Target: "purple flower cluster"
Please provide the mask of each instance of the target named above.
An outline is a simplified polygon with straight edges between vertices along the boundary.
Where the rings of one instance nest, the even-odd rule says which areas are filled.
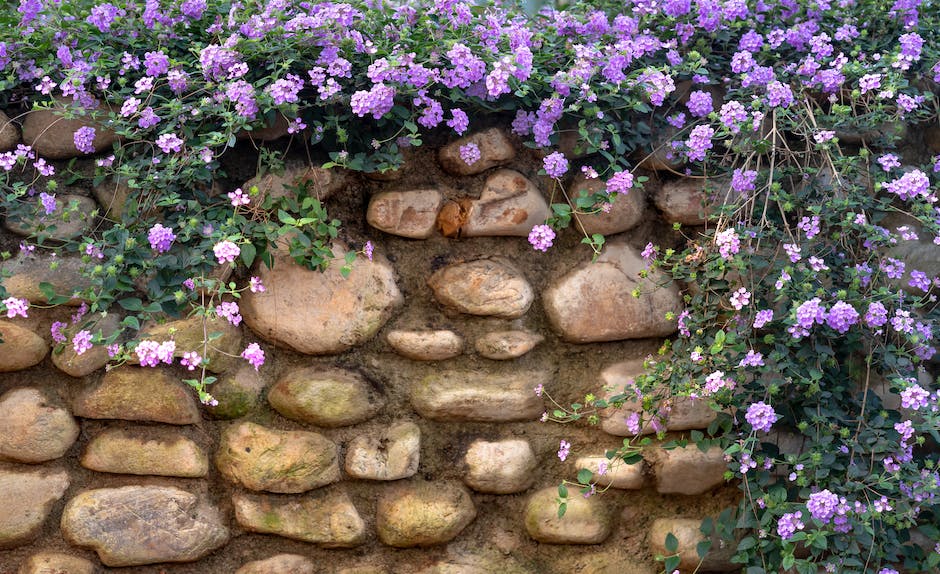
[[[481,150],[477,144],[472,142],[461,146],[458,149],[460,157],[466,165],[470,166],[480,160],[482,156]]]
[[[843,301],[839,300],[831,307],[826,316],[826,323],[829,327],[842,334],[847,333],[851,326],[858,322],[859,314],[853,306]]]
[[[776,421],[778,416],[772,406],[760,401],[750,405],[745,415],[746,421],[751,425],[754,430],[766,432],[770,432],[772,426]]]
[[[715,241],[719,249],[719,253],[722,258],[727,259],[740,251],[740,239],[734,228],[730,228],[717,233],[715,236]]]
[[[712,138],[715,134],[715,130],[711,126],[705,125],[698,125],[690,133],[689,137],[685,142],[689,161],[704,161],[708,150],[713,148]]]
[[[91,340],[92,336],[90,332],[86,330],[80,330],[74,335],[72,340],[74,352],[78,355],[82,355],[93,347]]]
[[[151,367],[155,367],[161,363],[172,364],[176,347],[175,341],[158,342],[149,340],[144,340],[139,343],[135,349],[135,353],[137,356],[141,366]]]
[[[551,247],[556,236],[555,232],[549,225],[537,225],[533,227],[528,236],[528,240],[534,249],[540,251],[545,252]]]
[[[304,82],[300,77],[293,74],[289,74],[284,78],[278,79],[272,84],[266,90],[271,97],[275,105],[282,105],[286,103],[295,103],[299,101],[299,91],[304,87]]]
[[[88,126],[83,126],[74,132],[73,137],[73,142],[77,150],[86,154],[91,154],[95,152],[94,144],[94,140],[96,132],[95,128]]]
[[[237,244],[227,240],[216,243],[213,248],[213,251],[218,263],[221,264],[234,262],[235,258],[239,256],[241,251]]]
[[[176,237],[171,228],[167,228],[158,223],[151,227],[148,233],[148,240],[152,250],[159,254],[169,251]]]
[[[168,154],[173,152],[177,153],[181,152],[184,141],[175,134],[171,133],[167,133],[159,136],[155,143],[163,152]]]
[[[777,521],[777,531],[782,540],[788,540],[794,535],[797,530],[803,530],[805,526],[801,519],[803,514],[799,511],[785,514]]]
[[[543,166],[547,175],[553,178],[561,178],[568,170],[569,164],[563,153],[559,152],[554,152],[543,158]]]
[[[237,303],[230,301],[222,302],[215,308],[215,312],[218,317],[225,319],[234,326],[238,326],[242,320],[239,307]]]
[[[29,306],[29,301],[25,299],[21,299],[13,297],[8,297],[0,302],[3,304],[6,310],[6,314],[7,318],[15,318],[17,315],[27,319],[27,313]]]
[[[821,299],[817,297],[804,302],[797,306],[794,313],[795,317],[795,321],[793,325],[788,327],[788,331],[795,340],[809,335],[812,328],[817,324],[822,324],[826,321],[827,315],[826,309],[821,303]]]
[[[395,89],[380,82],[373,85],[369,91],[365,91],[361,90],[354,93],[351,98],[350,103],[353,113],[360,117],[371,114],[374,119],[380,119],[391,110],[394,105]]]
[[[250,343],[243,351],[240,355],[243,358],[247,361],[254,367],[256,371],[265,363],[265,356],[264,352],[257,343]]]
[[[835,515],[840,502],[839,497],[827,489],[811,494],[806,504],[807,508],[814,519],[824,524],[829,522]]]
[[[900,178],[884,184],[884,188],[896,195],[901,199],[905,201],[909,201],[915,198],[920,197],[931,203],[937,203],[937,195],[930,192],[930,184],[928,176],[918,169],[904,173]]]

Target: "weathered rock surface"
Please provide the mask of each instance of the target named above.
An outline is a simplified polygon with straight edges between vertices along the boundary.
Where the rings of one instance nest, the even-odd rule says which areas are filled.
[[[444,170],[452,174],[464,176],[482,173],[488,169],[509,163],[515,156],[515,151],[504,131],[497,128],[491,128],[482,131],[470,134],[440,148],[438,155],[439,161]],[[481,158],[469,166],[461,157],[459,148],[471,143],[477,145],[480,151]]]
[[[417,472],[420,458],[420,429],[416,424],[409,422],[400,422],[392,425],[375,435],[362,435],[355,438],[348,444],[345,465],[346,473],[355,478],[373,480],[396,480],[412,476]]]
[[[191,478],[207,476],[209,467],[208,456],[195,442],[170,429],[142,427],[138,429],[128,430],[121,428],[110,428],[97,435],[89,441],[81,458],[81,465],[93,471],[123,474],[170,476]]]
[[[5,226],[9,231],[22,236],[36,235],[42,238],[60,242],[73,239],[86,233],[94,224],[94,216],[97,206],[93,199],[80,195],[64,193],[55,195],[57,206],[54,212],[48,215],[36,215],[37,210],[41,211],[39,195],[27,202],[23,208],[22,212],[7,217]]]
[[[95,567],[91,562],[83,558],[62,553],[54,552],[41,552],[31,556],[22,563],[16,574],[95,574]]]
[[[28,543],[37,537],[53,506],[65,493],[70,483],[67,472],[25,471],[15,470],[3,466],[0,470],[0,506],[3,510],[0,514],[0,549],[16,547]]]
[[[279,554],[263,560],[258,560],[247,563],[238,569],[234,574],[317,574],[317,570],[315,565],[312,560],[303,556],[294,554]]]
[[[86,491],[72,498],[67,504],[62,514],[61,529],[63,537],[73,545],[94,549],[104,564],[111,567],[132,566],[166,562],[191,562],[199,559],[225,544],[229,537],[229,532],[217,509],[194,494],[174,487],[154,486],[127,486],[119,488],[106,488]]]
[[[471,488],[480,492],[499,494],[506,494],[520,492],[530,487],[534,481],[537,462],[530,445],[526,440],[517,439],[491,442],[477,439],[469,446],[464,461],[468,469],[463,481]]]
[[[272,407],[287,418],[323,427],[340,427],[360,423],[374,416],[384,406],[384,399],[379,391],[358,373],[342,369],[310,367],[289,371],[269,390],[267,398]]]
[[[396,285],[392,268],[377,255],[373,261],[360,259],[355,262],[348,278],[342,277],[339,265],[331,265],[326,272],[305,269],[287,258],[278,256],[273,270],[261,265],[256,274],[268,289],[263,293],[243,293],[241,310],[246,324],[263,338],[302,353],[315,355],[340,353],[369,339],[382,327],[403,299]],[[336,246],[333,255],[341,259],[346,251]]]
[[[643,221],[646,209],[646,191],[642,188],[634,188],[625,194],[613,194],[610,211],[587,214],[580,214],[574,219],[578,226],[584,233],[593,234],[612,235],[630,230],[638,225]],[[600,179],[588,179],[579,174],[571,185],[571,197],[577,197],[582,190],[589,195],[604,191],[606,187],[606,182]]]
[[[233,373],[221,376],[217,382],[212,384],[209,390],[213,397],[218,401],[218,405],[205,407],[211,416],[220,419],[232,419],[239,418],[247,414],[260,403],[265,384],[258,370],[248,364],[244,365]]]
[[[513,170],[502,169],[487,178],[479,198],[461,204],[466,211],[465,220],[460,227],[460,235],[467,237],[504,236],[517,236],[524,237],[529,234],[533,226],[544,223],[551,213],[548,203],[536,185],[520,173]]]
[[[543,410],[542,402],[531,389],[540,384],[548,384],[551,375],[542,371],[526,371],[509,374],[451,371],[446,371],[430,375],[412,384],[411,395],[412,405],[421,416],[434,420],[453,422],[459,421],[500,422],[534,420],[539,418]]]
[[[285,136],[289,135],[288,129],[291,122],[281,112],[275,113],[270,123],[266,122],[258,126],[254,126],[252,130],[242,130],[236,133],[236,138],[241,139],[250,139],[256,141],[264,142],[273,141]]]
[[[507,360],[517,358],[527,353],[544,340],[543,336],[539,334],[521,330],[501,331],[488,333],[475,341],[475,349],[481,356],[494,360]]]
[[[464,340],[459,334],[449,330],[420,331],[400,330],[389,331],[386,337],[388,342],[397,353],[403,356],[414,360],[429,361],[435,361],[444,360],[458,356],[463,352]]]
[[[364,523],[348,496],[342,491],[320,491],[296,497],[234,493],[233,498],[236,519],[239,525],[249,531],[270,534],[317,544],[324,547],[353,547],[363,543],[366,535]]]
[[[15,149],[20,139],[20,132],[18,127],[10,121],[9,116],[0,110],[0,153],[9,151]]]
[[[10,321],[0,321],[0,337],[3,341],[0,345],[0,372],[9,372],[22,370],[33,366],[41,362],[49,351],[49,347],[42,337],[27,328],[18,325]]]
[[[657,492],[664,494],[672,494],[695,495],[704,493],[724,483],[724,474],[728,467],[721,447],[712,447],[703,453],[694,443],[685,447],[659,451],[654,463]]]
[[[721,572],[736,571],[740,569],[740,564],[732,564],[730,560],[734,553],[736,545],[727,543],[723,549],[717,539],[712,539],[712,547],[704,559],[700,559],[697,552],[697,544],[708,539],[700,530],[702,521],[698,519],[676,518],[661,518],[654,520],[649,532],[650,549],[653,554],[669,555],[673,553],[665,549],[665,541],[668,534],[672,533],[678,540],[678,552],[680,559],[679,569],[684,572],[696,570],[706,572]]]
[[[443,482],[401,484],[383,493],[377,502],[376,525],[379,538],[384,544],[401,548],[442,544],[455,538],[476,516],[476,510],[468,491],[461,485]]]
[[[110,359],[107,349],[105,345],[96,345],[79,356],[72,344],[66,344],[60,352],[52,354],[51,358],[54,365],[63,372],[73,377],[79,378],[90,374],[106,365]],[[90,331],[93,335],[99,331],[106,337],[114,333],[119,327],[119,319],[117,315],[109,314],[90,326],[81,326],[85,329]],[[66,332],[71,338],[79,327],[73,327]]]
[[[74,134],[82,127],[88,126],[95,128],[95,135],[92,144],[96,153],[110,150],[118,136],[95,119],[89,116],[66,119],[61,115],[66,102],[58,99],[51,109],[28,112],[23,121],[23,142],[32,147],[39,156],[49,159],[68,159],[87,155],[77,149],[74,143]],[[106,108],[100,106],[96,112],[103,117],[107,114]]]
[[[11,390],[0,397],[0,459],[29,463],[39,463],[62,457],[76,440],[79,434],[79,426],[68,411],[51,400],[45,393],[33,388],[20,388]]]
[[[653,134],[650,147],[642,150],[636,154],[636,160],[640,168],[658,171],[665,171],[676,172],[683,167],[685,160],[680,153],[674,151],[670,143],[676,139],[685,139],[678,134],[678,130],[669,125],[661,127],[659,131]]]
[[[562,518],[558,517],[557,487],[551,487],[537,491],[531,496],[525,508],[524,521],[526,529],[530,536],[538,542],[556,544],[597,544],[603,542],[611,533],[611,519],[606,508],[601,501],[594,497],[586,499],[575,492],[568,497],[566,512]]]
[[[128,198],[132,191],[125,181],[118,179],[108,178],[92,188],[92,192],[95,198],[102,207],[106,216],[111,219],[120,220],[123,215]]]
[[[590,470],[593,474],[592,480],[601,486],[609,486],[613,488],[634,490],[642,488],[644,484],[644,469],[645,465],[642,461],[635,464],[626,464],[617,459],[609,460],[604,456],[589,456],[577,458],[576,467]],[[604,473],[599,472],[603,465]]]
[[[173,339],[176,343],[174,357],[181,358],[185,352],[194,351],[208,360],[207,370],[216,373],[225,372],[243,363],[239,356],[242,350],[243,335],[240,328],[217,316],[207,318],[195,316],[184,319],[166,322],[161,324],[153,323],[144,324],[140,338],[161,342]],[[204,340],[207,335],[213,339],[208,342],[208,347],[205,351]]]
[[[639,253],[627,244],[608,246],[595,262],[588,262],[556,280],[544,293],[545,310],[553,326],[566,341],[580,343],[667,336],[676,331],[676,321],[665,318],[667,313],[679,314],[681,307],[681,300],[678,288],[659,270],[654,270],[644,279],[638,275],[647,266]],[[639,299],[633,296],[634,289],[641,292]]]
[[[371,197],[367,210],[366,218],[369,224],[382,231],[399,236],[416,239],[426,239],[433,233],[439,212],[443,203],[443,195],[438,189],[416,189],[418,190],[379,192]]]
[[[122,367],[106,373],[100,382],[80,391],[73,403],[73,413],[80,417],[99,419],[113,419],[160,422],[179,425],[194,424],[201,420],[192,391],[175,377],[160,368]]]
[[[9,272],[11,276],[4,278],[4,286],[10,296],[27,299],[32,303],[48,303],[48,299],[40,288],[40,284],[47,283],[54,286],[54,294],[69,297],[90,287],[90,280],[81,275],[83,264],[80,257],[72,255],[58,255],[53,259],[42,257],[35,253],[31,254],[22,251],[4,264],[4,270]],[[66,305],[81,306],[82,300],[73,297]]]
[[[228,480],[252,490],[280,493],[300,493],[338,481],[340,477],[337,447],[332,441],[316,433],[301,431],[279,431],[248,422],[241,422],[229,426],[222,434],[219,448],[215,461],[220,473]]]
[[[710,211],[708,207],[718,201],[710,196],[723,195],[727,190],[728,181],[719,179],[708,180],[700,178],[684,178],[665,182],[654,196],[654,203],[663,213],[666,220],[672,223],[680,223],[684,225],[702,225],[706,222]]]
[[[494,257],[449,265],[436,271],[428,280],[428,284],[434,293],[435,298],[444,305],[468,314],[506,318],[518,318],[527,312],[535,297],[534,290],[522,274],[509,260],[499,257]]]
[[[322,201],[326,199],[345,185],[347,180],[346,175],[342,170],[334,169],[325,169],[298,162],[290,162],[281,173],[268,172],[262,176],[257,176],[249,180],[242,185],[243,192],[249,195],[251,187],[257,186],[259,194],[251,200],[259,205],[269,196],[276,199],[285,197],[294,193],[291,189],[306,186],[307,196],[314,197]],[[299,197],[305,197],[302,193]]]

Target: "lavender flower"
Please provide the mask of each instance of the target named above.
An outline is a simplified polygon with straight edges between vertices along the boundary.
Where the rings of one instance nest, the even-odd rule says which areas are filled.
[[[813,518],[823,523],[829,522],[835,514],[839,501],[839,497],[827,489],[811,494],[807,502],[807,508],[810,512]]]
[[[163,152],[168,154],[172,152],[178,153],[182,151],[182,146],[184,141],[175,134],[171,133],[167,133],[158,137],[155,143]]]
[[[705,91],[695,91],[689,94],[689,99],[686,105],[689,111],[693,116],[701,118],[706,116],[713,111],[713,104],[711,94]]]
[[[471,142],[458,148],[460,157],[469,167],[481,159],[481,151],[477,144]]]
[[[92,336],[90,332],[86,330],[81,330],[76,333],[72,339],[74,352],[78,355],[82,355],[93,347],[91,342]]]
[[[756,431],[770,432],[772,426],[776,421],[778,415],[771,406],[762,401],[750,405],[745,415],[745,419],[752,427]]]
[[[701,161],[705,159],[708,150],[713,148],[711,140],[715,133],[714,129],[707,125],[699,125],[692,130],[689,137],[685,142],[689,161]]]
[[[229,263],[233,262],[240,253],[240,248],[234,243],[228,240],[224,240],[217,243],[213,248],[214,254],[219,264]]]
[[[568,162],[564,155],[560,152],[554,152],[543,159],[543,166],[547,175],[555,179],[562,177],[568,170]]]
[[[93,143],[96,133],[95,128],[88,126],[82,126],[73,135],[73,141],[76,149],[81,152],[86,154],[90,154],[96,152]]]
[[[804,526],[803,522],[801,521],[802,513],[798,510],[797,512],[784,514],[778,521],[777,526],[778,535],[784,540],[790,539],[797,530],[803,530]]]
[[[9,297],[0,302],[5,306],[7,318],[13,318],[19,316],[26,318],[29,305],[29,301],[25,299],[20,299],[13,297]]]
[[[48,194],[44,192],[41,192],[39,197],[40,199],[40,203],[44,211],[44,215],[52,215],[56,211],[57,207],[57,202],[54,194]]]
[[[852,305],[840,300],[829,309],[826,318],[826,322],[829,327],[842,334],[846,333],[858,320],[859,314]]]
[[[559,448],[557,455],[561,461],[565,461],[568,456],[570,452],[571,444],[565,440],[561,440]]]
[[[614,174],[609,178],[606,184],[606,189],[608,193],[626,194],[634,185],[634,177],[632,173],[628,171],[622,171]]]
[[[257,371],[261,365],[263,365],[265,361],[265,356],[264,352],[257,343],[252,343],[246,347],[240,355],[243,358],[251,364],[255,369]]]
[[[537,225],[533,227],[528,236],[528,240],[535,250],[546,252],[551,247],[556,236],[555,232],[549,225]]]
[[[170,250],[172,244],[176,237],[171,228],[167,228],[158,223],[151,227],[148,233],[148,240],[152,249],[158,254],[166,252]]]

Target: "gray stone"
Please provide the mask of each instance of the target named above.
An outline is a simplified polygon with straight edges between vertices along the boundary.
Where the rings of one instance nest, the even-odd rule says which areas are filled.
[[[79,378],[90,374],[106,365],[110,360],[106,345],[96,345],[80,355],[76,352],[72,344],[65,344],[60,351],[52,354],[51,358],[54,365],[61,371],[73,377]],[[82,329],[90,331],[94,335],[100,331],[103,337],[108,337],[120,328],[119,323],[120,319],[117,315],[109,314],[88,325],[84,323],[65,329],[64,333],[71,339],[78,330]]]
[[[241,365],[243,360],[239,356],[243,348],[242,344],[243,338],[241,329],[222,318],[215,315],[207,318],[197,316],[161,323],[145,323],[141,330],[139,338],[160,342],[174,340],[176,344],[174,357],[181,358],[185,353],[194,351],[208,360],[207,370],[214,373],[222,373]],[[207,336],[211,339],[206,343]]]
[[[360,423],[374,416],[384,406],[384,398],[373,385],[356,372],[333,368],[308,367],[287,372],[270,390],[267,397],[272,407],[287,418],[323,427],[340,427]]]
[[[466,208],[466,218],[460,228],[461,235],[468,237],[499,236],[527,237],[534,225],[543,224],[551,214],[547,201],[534,183],[520,173],[513,170],[501,169],[488,177],[478,199],[470,201]]]
[[[52,473],[41,471],[19,471],[4,467],[0,471],[0,506],[3,510],[0,514],[0,549],[10,548],[26,544],[36,538],[49,515],[55,502],[62,498],[70,483],[68,474],[64,471]]]
[[[220,377],[218,381],[212,384],[209,391],[219,404],[212,406],[207,406],[206,410],[215,418],[222,419],[233,419],[243,417],[260,404],[265,384],[258,371],[252,365],[246,364],[233,373],[226,374]]]
[[[400,330],[392,330],[386,336],[387,341],[398,354],[414,360],[429,361],[435,361],[444,360],[458,356],[463,352],[464,342],[462,337],[453,331],[447,330],[422,331]]]
[[[254,122],[251,130],[243,129],[236,133],[236,138],[240,140],[249,139],[253,141],[267,142],[276,140],[289,135],[288,129],[292,122],[280,112],[276,112],[269,124],[266,118],[262,118]]]
[[[92,192],[98,202],[104,210],[106,216],[111,219],[120,221],[124,213],[126,204],[132,191],[124,180],[112,178],[108,178],[92,188]]]
[[[31,556],[21,564],[17,574],[95,574],[95,567],[91,562],[83,558],[62,553],[54,552],[41,552]]]
[[[298,195],[291,189],[306,186],[307,196],[314,197],[322,201],[346,185],[347,178],[345,172],[339,169],[325,169],[300,162],[289,162],[281,172],[268,172],[261,176],[256,176],[243,184],[241,188],[245,194],[250,194],[251,187],[257,187],[258,195],[252,196],[252,202],[258,205],[262,204],[267,197],[276,199]],[[305,197],[301,193],[300,198]]]
[[[251,490],[281,493],[300,493],[338,481],[340,477],[336,444],[319,434],[302,431],[279,431],[248,422],[242,422],[231,425],[223,431],[215,461],[220,473],[228,480]]]
[[[72,297],[65,305],[80,306],[83,301],[74,294],[82,292],[91,286],[91,281],[80,273],[85,265],[77,255],[58,255],[54,253],[54,257],[40,257],[39,252],[31,254],[22,251],[4,264],[4,271],[11,275],[4,278],[4,286],[10,296],[27,299],[32,303],[48,304],[48,299],[40,288],[41,283],[47,283],[53,286],[54,295]]]
[[[412,476],[417,472],[420,458],[420,429],[416,424],[409,422],[402,422],[391,425],[378,434],[358,436],[348,444],[345,465],[346,473],[355,478],[371,480],[396,480]]]
[[[194,494],[174,487],[154,486],[126,486],[119,488],[106,488],[86,491],[72,498],[67,504],[62,514],[61,529],[62,535],[70,544],[95,550],[103,564],[111,567],[132,566],[168,562],[190,562],[198,560],[225,544],[229,538],[229,532],[217,509]]]
[[[105,374],[99,383],[82,389],[73,402],[73,411],[76,416],[97,419],[113,419],[160,422],[179,425],[194,424],[201,420],[192,390],[161,368],[121,367]]]
[[[234,574],[317,574],[316,567],[312,560],[303,556],[294,554],[279,554],[263,560],[258,560],[247,563],[238,569]]]
[[[42,210],[38,196],[25,203],[21,210],[14,214],[8,215],[5,225],[9,231],[22,236],[36,236],[41,239],[62,242],[76,238],[88,232],[94,226],[97,206],[93,199],[79,195],[65,193],[55,195],[57,206],[52,214],[46,215]]]
[[[666,182],[661,186],[654,196],[654,203],[663,213],[666,220],[671,223],[680,223],[684,225],[701,225],[705,224],[714,206],[724,202],[724,196],[729,190],[729,180],[721,178],[714,179],[696,178],[683,178]]]
[[[511,331],[501,331],[488,333],[475,341],[475,349],[483,357],[494,360],[507,360],[517,358],[527,353],[544,340],[542,335],[521,330],[513,330]]]
[[[428,280],[428,284],[434,293],[435,298],[444,305],[468,314],[484,316],[493,316],[511,319],[520,317],[527,312],[535,297],[534,290],[522,274],[509,260],[498,257],[448,265],[436,271]]]
[[[399,236],[416,239],[425,239],[431,236],[435,228],[437,217],[443,203],[443,195],[438,189],[417,189],[417,190],[383,192],[376,193],[371,197],[367,210],[366,218],[369,224],[382,231]]]
[[[49,347],[43,338],[32,331],[13,322],[0,320],[0,366],[0,372],[9,372],[22,370],[33,366],[41,362],[49,351]]]
[[[169,476],[191,478],[205,477],[208,473],[209,463],[207,454],[192,440],[171,429],[142,427],[138,429],[109,428],[97,435],[89,441],[81,458],[81,465],[93,471],[123,474]]]
[[[0,111],[0,153],[9,151],[15,149],[20,140],[20,131],[16,124],[12,123],[9,117],[2,111]]]
[[[463,486],[446,482],[398,484],[381,495],[377,504],[376,527],[379,538],[386,545],[402,548],[442,544],[454,539],[476,516],[476,509],[468,492]]]
[[[39,156],[49,159],[67,159],[88,156],[77,149],[74,143],[74,135],[80,128],[88,126],[95,128],[95,135],[92,144],[96,153],[110,151],[113,143],[118,140],[117,134],[101,123],[106,120],[107,108],[101,105],[95,110],[85,111],[86,115],[80,116],[73,119],[66,119],[62,114],[67,107],[70,111],[82,111],[80,107],[70,105],[72,101],[58,98],[50,109],[36,110],[27,113],[23,122],[23,142],[32,147]],[[97,117],[91,117],[91,112]]]
[[[536,476],[535,471],[537,464],[534,454],[528,441],[519,439],[490,442],[478,439],[469,446],[464,461],[468,469],[463,481],[471,488],[480,492],[499,494],[508,494],[524,491],[532,485]]]
[[[603,456],[586,456],[577,459],[576,464],[577,469],[588,469],[593,473],[591,480],[600,486],[609,486],[613,488],[634,490],[642,488],[644,484],[644,471],[645,465],[643,461],[633,464],[627,464],[618,459],[610,460]],[[599,472],[602,465],[605,469],[604,473]]]
[[[234,493],[233,500],[236,520],[240,526],[248,531],[269,534],[316,544],[330,548],[354,547],[363,543],[366,537],[365,524],[346,493],[339,491],[319,491],[296,497]]]
[[[652,141],[649,147],[642,150],[636,154],[636,164],[639,168],[657,171],[667,171],[676,173],[684,167],[685,160],[680,153],[674,152],[671,145],[671,141],[685,139],[679,134],[677,129],[665,124],[658,131],[654,131],[651,137]]]
[[[606,540],[611,531],[611,518],[604,504],[595,497],[585,498],[576,492],[570,493],[566,501],[566,511],[563,517],[559,518],[558,513],[559,504],[557,486],[536,491],[529,499],[524,512],[524,524],[529,535],[538,542],[554,544],[597,544]]]
[[[515,152],[511,143],[503,130],[496,128],[490,128],[485,130],[467,135],[439,149],[438,158],[443,169],[451,174],[464,176],[482,173],[488,169],[509,163],[515,158]],[[469,166],[460,156],[460,147],[473,143],[480,149],[481,158]]]
[[[723,449],[714,446],[703,453],[694,443],[687,446],[668,450],[660,449],[653,464],[655,471],[657,492],[665,494],[699,495],[725,483],[724,473],[729,468],[724,459]]]
[[[79,435],[79,426],[68,411],[51,400],[43,392],[33,388],[18,388],[5,393],[0,399],[0,459],[29,463],[39,463],[63,457]]]
[[[445,371],[429,375],[413,383],[411,394],[412,405],[421,416],[434,420],[453,422],[464,421],[489,422],[501,422],[535,420],[539,418],[543,410],[543,404],[533,391],[534,386],[550,383],[550,374],[540,371],[523,371],[510,374],[484,373],[473,371]]]
[[[700,530],[702,520],[698,519],[678,518],[661,518],[653,521],[649,534],[651,554],[670,555],[674,553],[666,550],[665,543],[668,534],[672,533],[678,541],[678,548],[677,552],[680,558],[679,571],[725,572],[736,571],[740,570],[740,564],[733,564],[729,561],[735,552],[736,546],[732,544],[724,544],[716,537],[712,537],[712,547],[703,559],[699,558],[697,551],[697,544],[709,539]]]
[[[612,201],[608,212],[598,211],[589,213],[577,214],[574,219],[579,228],[585,233],[590,235],[595,234],[612,235],[633,229],[643,221],[646,209],[646,191],[642,188],[636,187],[623,194],[612,194]],[[589,196],[606,190],[606,181],[599,179],[587,179],[582,175],[578,175],[570,186],[570,198],[576,198],[582,190]]]

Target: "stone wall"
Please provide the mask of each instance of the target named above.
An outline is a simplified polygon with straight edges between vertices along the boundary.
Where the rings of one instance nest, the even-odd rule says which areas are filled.
[[[31,308],[29,319],[0,320],[0,560],[0,574],[54,572],[224,573],[569,573],[652,574],[667,531],[680,537],[684,572],[694,571],[698,523],[736,502],[737,489],[724,481],[725,464],[719,450],[647,448],[640,464],[601,469],[605,451],[621,445],[632,404],[605,415],[600,425],[540,423],[543,412],[585,396],[621,389],[676,326],[663,315],[681,308],[679,287],[651,290],[658,277],[640,278],[640,250],[650,240],[667,247],[679,243],[671,223],[702,224],[703,183],[651,170],[647,186],[615,201],[609,212],[583,217],[545,253],[533,250],[525,238],[563,196],[550,180],[537,176],[541,158],[496,127],[460,140],[413,150],[401,172],[370,179],[289,162],[286,174],[252,179],[266,193],[281,193],[283,184],[312,179],[330,211],[345,227],[336,251],[375,244],[373,261],[360,257],[345,280],[335,266],[321,275],[280,257],[273,269],[256,269],[268,290],[242,298],[242,325],[210,324],[222,336],[211,343],[217,407],[201,406],[181,380],[190,376],[183,367],[145,368],[128,364],[107,370],[105,351],[51,353],[50,324],[68,320],[75,307]],[[53,270],[48,256],[21,253],[4,265],[10,294],[43,303],[39,282],[50,282],[63,295],[82,284],[76,259],[60,254]],[[608,491],[585,499],[574,490],[564,519],[557,518],[557,486],[561,478],[574,479],[578,468],[590,468]],[[118,184],[94,189],[75,186],[68,190],[83,212],[120,213],[122,197]],[[199,340],[204,330],[199,319],[180,319],[144,327],[151,339],[175,338],[180,355]],[[707,426],[715,414],[701,403],[676,404],[667,423],[671,437]],[[254,341],[262,345],[269,360],[259,371],[230,356]],[[608,234],[610,244],[594,264],[577,228]],[[232,161],[223,188],[250,179],[251,145],[239,144],[250,161]],[[36,223],[9,218],[0,238],[10,250]],[[468,167],[457,150],[470,139],[480,145],[482,158]],[[716,549],[703,566],[712,571],[728,571],[727,549]],[[73,237],[102,222],[89,216],[58,230]],[[556,456],[561,439],[572,443],[574,453],[564,462]],[[570,191],[599,184],[580,179],[566,182]]]

